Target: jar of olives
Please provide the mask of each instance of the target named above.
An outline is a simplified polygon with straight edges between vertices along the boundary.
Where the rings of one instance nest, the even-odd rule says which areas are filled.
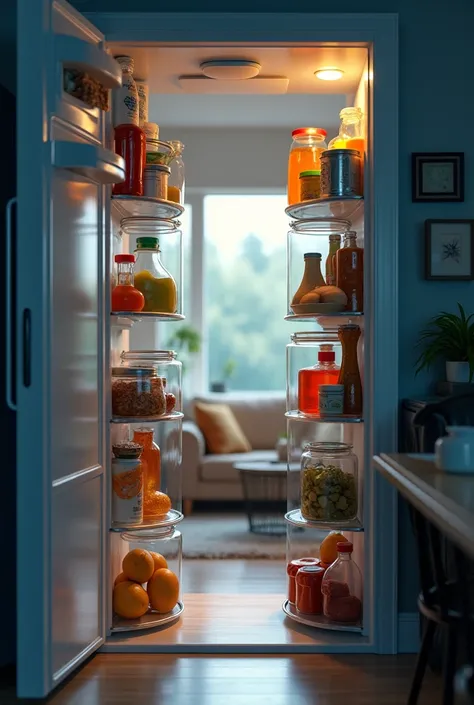
[[[336,442],[319,442],[307,444],[301,460],[301,515],[308,521],[318,522],[343,526],[346,522],[356,520],[358,513],[358,479],[357,458],[352,451],[352,445]]]

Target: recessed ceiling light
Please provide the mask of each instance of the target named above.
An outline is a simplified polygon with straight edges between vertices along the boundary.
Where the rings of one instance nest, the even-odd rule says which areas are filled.
[[[261,66],[258,62],[248,60],[226,59],[220,59],[202,62],[200,66],[202,72],[206,77],[219,80],[245,80],[253,78],[259,74]]]
[[[316,71],[315,76],[319,79],[327,81],[333,81],[341,79],[345,72],[341,70],[334,67],[328,67]]]

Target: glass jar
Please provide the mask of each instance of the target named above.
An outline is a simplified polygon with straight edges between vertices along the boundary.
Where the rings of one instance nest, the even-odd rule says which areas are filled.
[[[307,171],[320,170],[320,157],[322,152],[328,147],[325,140],[327,133],[324,129],[313,127],[306,127],[293,130],[292,135],[293,140],[290,150],[288,164],[288,205],[302,202],[300,176],[301,172]]]
[[[113,185],[113,195],[143,196],[143,174],[145,163],[145,154],[146,145],[145,136],[143,130],[135,124],[119,124],[114,130],[114,145],[115,153],[122,157],[125,162],[125,177],[124,181]]]
[[[173,526],[153,529],[142,529],[121,533],[111,532],[111,583],[113,587],[113,607],[115,616],[131,623],[145,614],[156,617],[158,624],[160,616],[169,616],[180,611],[181,593],[182,534]],[[132,579],[138,587],[144,591],[133,588],[133,601],[128,599],[128,588],[116,588],[120,583]],[[133,550],[134,554],[129,555]],[[147,620],[151,627],[151,622]]]
[[[319,559],[312,557],[303,557],[303,558],[291,560],[287,565],[288,587],[288,601],[292,604],[296,604],[296,576],[301,567],[308,566],[315,566],[319,565]]]
[[[176,352],[168,350],[142,350],[140,351],[131,350],[127,351],[123,351],[120,356],[124,369],[143,368],[147,369],[152,368],[157,376],[162,380],[163,388],[165,393],[166,411],[167,416],[173,412],[181,412],[182,408],[182,364],[178,361]]]
[[[184,205],[185,191],[185,167],[182,155],[185,145],[178,140],[170,141],[175,155],[171,164],[171,173],[168,186],[168,200]]]
[[[159,239],[155,237],[138,237],[137,241],[135,287],[144,294],[145,302],[143,311],[159,314],[176,314],[178,305],[176,284],[172,276],[162,263],[160,257]]]
[[[338,135],[329,142],[328,149],[353,149],[359,151],[363,161],[365,148],[365,140],[363,134],[363,113],[361,109],[357,107],[346,107],[341,110],[339,115],[341,122]]]
[[[352,542],[337,542],[338,559],[327,569],[322,582],[323,606],[324,615],[329,619],[335,622],[346,623],[360,623],[362,616],[362,594],[363,584],[361,571],[357,565],[352,559],[353,546]]]
[[[300,181],[300,193],[301,201],[315,200],[320,198],[321,190],[321,170],[309,170],[301,172],[299,177]]]
[[[292,303],[304,277],[305,261],[305,254],[315,252],[321,254],[321,261],[318,268],[321,273],[321,280],[318,275],[317,282],[321,285],[329,284],[324,279],[324,275],[322,271],[322,262],[325,262],[327,272],[327,263],[330,247],[334,242],[329,239],[334,236],[340,238],[346,232],[350,230],[351,224],[349,220],[337,219],[332,220],[322,219],[315,219],[311,220],[291,222],[290,229],[287,234],[287,294],[288,314],[293,316]]]
[[[143,294],[134,287],[134,267],[135,259],[134,255],[128,254],[119,254],[114,257],[117,267],[117,271],[116,286],[112,289],[111,302],[113,312],[138,312],[142,310],[145,303]]]
[[[112,413],[113,417],[130,418],[154,418],[164,415],[166,410],[166,403],[163,378],[158,376],[156,370],[152,367],[112,367]]]
[[[352,445],[335,442],[317,442],[308,444],[301,458],[301,515],[308,521],[332,524],[337,527],[356,519],[358,514],[358,467],[357,458],[352,451]]]
[[[287,411],[298,411],[308,414],[318,414],[318,386],[312,387],[315,381],[313,373],[318,367],[318,361],[322,366],[330,365],[329,371],[331,380],[338,376],[341,357],[341,346],[336,333],[332,331],[307,331],[290,334],[291,343],[286,347],[287,365]],[[324,381],[317,376],[318,383],[329,383]],[[330,360],[326,359],[325,353],[330,353]]]
[[[296,586],[296,607],[298,611],[304,614],[312,614],[314,615],[323,613],[323,598],[321,588],[325,569],[319,565],[308,565],[300,568],[297,573],[295,578]]]

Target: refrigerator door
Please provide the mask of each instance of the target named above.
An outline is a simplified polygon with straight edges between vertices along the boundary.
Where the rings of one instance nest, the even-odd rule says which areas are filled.
[[[103,35],[63,0],[18,0],[18,82],[17,379],[17,498],[18,696],[42,698],[103,643],[105,632],[104,549],[105,545],[104,478],[105,323],[104,304],[107,263],[105,245],[108,240],[110,184],[123,179],[123,161],[106,148],[105,113],[65,94],[62,71],[69,68],[86,72],[108,88],[121,85],[121,72],[117,63],[103,49]]]

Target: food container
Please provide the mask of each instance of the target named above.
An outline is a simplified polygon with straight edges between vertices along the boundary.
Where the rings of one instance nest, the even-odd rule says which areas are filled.
[[[340,384],[321,384],[318,389],[319,403],[319,410],[320,416],[334,416],[343,414],[344,402],[344,385]]]
[[[164,415],[166,410],[166,403],[163,378],[158,376],[155,367],[113,367],[112,372],[112,415],[116,417],[132,417],[143,418],[158,417]]]
[[[288,601],[292,604],[296,604],[296,584],[295,580],[298,572],[303,566],[315,566],[319,565],[319,559],[311,557],[303,557],[305,558],[295,559],[289,562],[287,566],[288,584]]]
[[[360,154],[357,150],[345,149],[334,149],[324,151],[321,156],[321,198],[339,198],[362,197],[361,167],[361,158]]]
[[[148,123],[148,102],[149,88],[147,82],[143,80],[135,79],[137,89],[139,104],[139,125],[143,128],[144,125]]]
[[[356,520],[358,511],[358,479],[357,458],[352,451],[352,445],[336,442],[316,442],[307,445],[301,460],[301,515],[308,521],[330,524],[343,528],[345,522]]]
[[[338,558],[327,570],[324,576],[321,591],[323,595],[323,611],[325,616],[332,621],[342,623],[357,623],[361,621],[362,613],[363,584],[361,571],[357,565],[352,559],[353,545],[350,541],[337,542]]]
[[[166,166],[158,164],[146,164],[144,171],[144,196],[161,199],[167,199],[168,185],[168,181],[171,169]]]
[[[298,611],[304,614],[321,614],[323,611],[323,597],[321,591],[321,587],[323,579],[325,573],[325,569],[317,565],[308,565],[300,568],[297,573],[295,581],[296,583],[296,607]]]
[[[143,520],[143,468],[140,458],[112,458],[112,523],[117,526],[132,526],[141,524]]]
[[[159,128],[158,124],[150,122],[145,122],[142,127],[145,134],[147,140],[152,140],[158,142],[159,138]],[[150,145],[150,151],[157,151],[158,145]]]
[[[301,201],[306,201],[320,198],[321,186],[321,170],[309,170],[301,172],[299,176],[300,182],[300,193]]]
[[[146,140],[146,164],[160,164],[166,166],[170,166],[175,157],[175,152],[171,143],[147,137]]]
[[[165,391],[166,407],[167,416],[173,412],[181,411],[182,407],[181,382],[182,372],[182,364],[177,359],[176,352],[169,350],[130,350],[121,352],[121,360],[123,365],[129,368],[153,368],[157,376],[163,380],[163,386]]]

